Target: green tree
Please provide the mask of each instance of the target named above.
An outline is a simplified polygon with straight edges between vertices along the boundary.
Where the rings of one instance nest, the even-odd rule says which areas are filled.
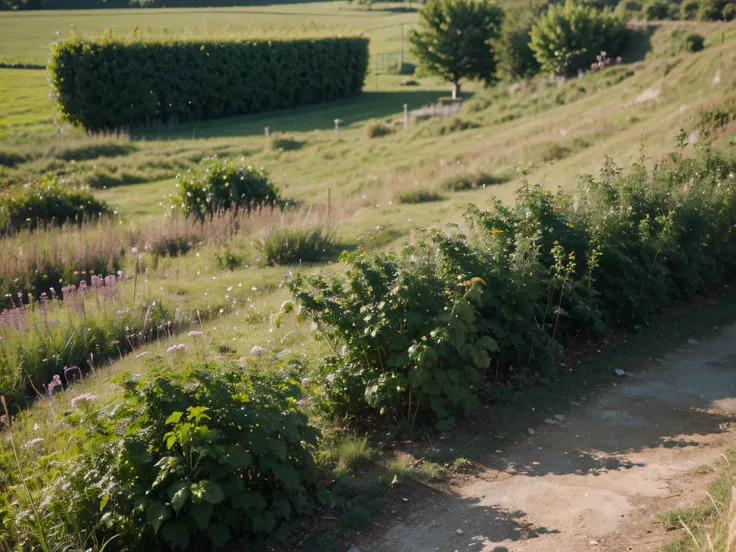
[[[412,51],[419,61],[421,67],[430,73],[441,77],[454,85],[453,98],[459,94],[461,80],[467,78],[478,78],[488,83],[494,82],[496,74],[496,58],[491,42],[498,34],[503,17],[503,9],[485,0],[429,0],[420,12],[420,31],[412,30],[409,36]]]
[[[530,45],[530,32],[536,21],[536,16],[532,10],[514,10],[506,12],[499,36],[494,42],[494,48],[497,59],[499,73],[506,77],[517,79],[527,78],[539,72],[540,66]]]
[[[573,74],[580,69],[588,68],[603,50],[609,57],[613,57],[620,51],[623,41],[625,28],[623,22],[619,17],[607,12],[602,12],[590,7],[581,5],[569,0],[563,5],[551,5],[545,15],[541,17],[531,32],[531,46],[543,70],[550,73],[562,75]]]
[[[698,12],[698,19],[705,21],[715,21],[724,19],[724,15],[729,15],[723,12],[725,11],[728,5],[732,4],[732,0],[700,0],[700,6]]]
[[[695,20],[697,17],[699,6],[699,0],[684,0],[680,6],[680,18],[683,20]]]
[[[663,20],[668,18],[669,12],[669,3],[665,0],[650,0],[643,6],[643,13],[646,20]]]

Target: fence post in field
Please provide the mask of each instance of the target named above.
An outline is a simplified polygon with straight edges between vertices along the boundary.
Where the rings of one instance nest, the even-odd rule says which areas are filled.
[[[401,49],[400,56],[399,73],[401,74],[403,73],[404,57],[404,26],[405,25],[401,24]]]
[[[339,126],[343,121],[339,119],[336,118],[334,121],[335,125],[335,138],[338,139],[339,139]]]
[[[270,143],[270,127],[265,127],[265,148],[263,148],[267,151],[269,151]]]
[[[404,119],[403,117],[404,129],[405,131],[408,130],[408,104],[404,104],[403,109],[404,107]]]

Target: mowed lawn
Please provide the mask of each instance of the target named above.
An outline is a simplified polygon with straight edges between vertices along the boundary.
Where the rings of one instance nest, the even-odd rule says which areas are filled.
[[[344,2],[265,5],[248,7],[174,9],[148,9],[0,12],[0,62],[19,62],[46,64],[49,53],[49,44],[60,36],[65,37],[74,31],[86,35],[98,35],[111,27],[117,35],[126,36],[136,28],[156,34],[167,32],[191,36],[297,36],[311,33],[356,31],[364,33],[371,39],[371,55],[381,64],[383,54],[400,52],[401,46],[401,24],[405,31],[417,21],[417,7],[410,4],[382,4],[380,8],[370,10]]]

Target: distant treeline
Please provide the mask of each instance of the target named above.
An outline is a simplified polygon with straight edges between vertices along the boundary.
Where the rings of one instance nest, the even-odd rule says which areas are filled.
[[[150,7],[157,8],[168,7],[172,8],[183,7],[223,7],[280,4],[301,3],[307,2],[311,0],[0,0],[0,10],[40,10],[44,9],[55,10],[109,9]]]

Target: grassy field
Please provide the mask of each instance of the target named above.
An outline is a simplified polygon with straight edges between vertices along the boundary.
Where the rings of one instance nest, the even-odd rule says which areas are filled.
[[[313,3],[250,7],[178,9],[140,9],[106,10],[0,12],[0,35],[4,37],[0,49],[0,62],[19,62],[45,64],[48,58],[48,45],[60,35],[64,37],[75,31],[84,35],[97,35],[112,28],[116,34],[125,36],[137,28],[157,34],[165,32],[188,35],[225,35],[229,36],[298,35],[318,31],[360,31],[371,37],[371,53],[377,65],[383,62],[383,54],[398,53],[401,47],[401,24],[407,29],[417,21],[416,6],[409,4],[383,4],[373,10],[342,2]]]
[[[124,282],[117,310],[155,302],[166,305],[186,327],[200,327],[209,340],[205,348],[193,336],[162,334],[160,341],[130,345],[134,352],[165,356],[167,348],[180,342],[190,350],[180,358],[189,360],[217,353],[267,372],[278,365],[248,354],[255,345],[289,360],[291,366],[312,367],[329,345],[312,339],[312,328],[290,318],[277,327],[274,316],[291,294],[283,287],[284,274],[294,270],[333,271],[338,251],[391,247],[408,239],[412,232],[460,221],[461,209],[469,203],[482,205],[495,198],[511,202],[523,176],[552,190],[576,191],[581,173],[598,171],[608,155],[623,167],[644,157],[649,166],[674,148],[677,129],[685,129],[693,143],[702,111],[736,94],[736,26],[698,23],[684,26],[706,35],[706,49],[694,55],[670,52],[672,23],[650,28],[648,55],[633,55],[623,64],[567,82],[540,79],[512,88],[505,84],[489,89],[469,83],[463,108],[448,118],[403,123],[403,105],[414,111],[448,94],[449,86],[435,79],[414,77],[416,86],[401,85],[406,76],[371,72],[361,98],[291,110],[105,136],[87,136],[83,131],[55,122],[44,70],[0,69],[0,158],[12,160],[0,165],[2,188],[13,188],[51,171],[69,186],[89,186],[116,211],[112,223],[16,236],[0,243],[6,281],[13,266],[25,266],[68,249],[93,249],[93,242],[120,260],[122,273],[138,275]],[[312,30],[360,30],[370,37],[374,69],[400,48],[400,29],[416,22],[415,8],[401,4],[371,11],[339,2],[224,9],[0,13],[0,61],[43,63],[56,31],[96,34],[111,26],[123,35],[139,25],[154,32],[233,34],[303,33]],[[304,206],[293,219],[281,214],[249,217],[238,232],[219,222],[197,227],[169,215],[177,190],[176,175],[195,167],[203,159],[214,155],[244,157],[248,163],[266,168],[284,196]],[[21,444],[39,437],[56,444],[57,409],[67,409],[73,395],[90,391],[105,405],[120,392],[109,376],[127,371],[148,375],[153,365],[122,353],[98,360],[98,372],[50,401],[39,401],[18,424],[15,437]],[[270,233],[304,224],[334,230],[334,246],[317,265],[267,266],[258,247]],[[177,257],[155,254],[156,246],[180,240],[190,249]],[[380,122],[392,130],[386,136],[370,137],[366,127]],[[713,137],[717,146],[734,140],[733,124]],[[56,326],[66,313],[61,307],[51,315]],[[284,146],[265,140],[265,126]],[[336,117],[343,121],[337,136],[333,127]],[[412,204],[415,197],[431,200]],[[468,181],[467,190],[454,187]]]

